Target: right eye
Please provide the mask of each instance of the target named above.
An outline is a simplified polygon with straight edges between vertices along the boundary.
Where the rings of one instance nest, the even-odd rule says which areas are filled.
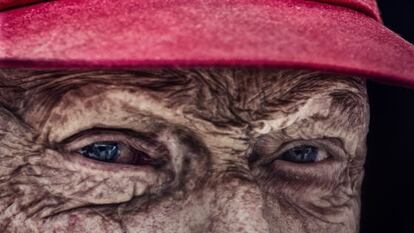
[[[104,162],[114,163],[118,163],[136,165],[148,165],[157,166],[162,165],[162,160],[152,158],[151,156],[142,151],[136,149],[130,146],[123,143],[111,141],[98,141],[87,145],[78,150],[77,152],[87,158]]]
[[[148,136],[128,130],[122,129],[118,130],[114,129],[91,129],[79,133],[70,137],[62,142],[64,150],[75,155],[79,155],[92,160],[103,162],[117,164],[142,165],[160,166],[164,164],[168,151],[165,146],[156,140],[154,136]]]

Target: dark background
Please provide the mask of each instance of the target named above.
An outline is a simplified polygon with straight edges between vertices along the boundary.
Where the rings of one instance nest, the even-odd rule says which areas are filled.
[[[405,88],[382,85],[377,83],[368,82],[368,91],[370,95],[371,115],[371,122],[368,140],[368,154],[366,166],[366,175],[363,186],[362,207],[361,233],[414,233],[414,89],[410,90]],[[414,0],[378,0],[384,22],[387,26],[407,40],[414,44]]]

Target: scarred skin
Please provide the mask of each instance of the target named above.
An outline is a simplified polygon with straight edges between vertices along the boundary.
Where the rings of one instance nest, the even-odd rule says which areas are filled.
[[[0,229],[4,232],[114,233],[121,232],[197,232],[220,233],[238,232],[265,233],[357,233],[359,226],[360,192],[366,149],[365,144],[369,118],[365,82],[354,77],[310,71],[222,68],[208,69],[197,69],[70,71],[2,70],[0,82]],[[81,146],[108,139],[130,142],[153,158],[164,162],[161,166],[108,163],[89,159],[78,153]],[[298,163],[282,159],[283,151],[301,145],[314,145],[325,158],[312,163]]]

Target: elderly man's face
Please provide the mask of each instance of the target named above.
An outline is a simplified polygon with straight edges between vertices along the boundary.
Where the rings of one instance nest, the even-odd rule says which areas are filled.
[[[96,233],[111,232],[199,232],[222,233],[244,232],[309,233],[354,233],[358,231],[360,204],[360,187],[362,178],[368,120],[368,106],[364,81],[354,78],[308,71],[229,69],[215,69],[128,71],[55,71],[3,70],[0,82],[0,225],[1,232],[92,232]]]

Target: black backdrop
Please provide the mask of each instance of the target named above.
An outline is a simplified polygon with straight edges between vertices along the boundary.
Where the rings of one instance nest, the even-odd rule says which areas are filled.
[[[366,166],[366,175],[363,186],[362,205],[361,233],[414,233],[414,89],[408,89],[383,85],[376,83],[368,82],[368,90],[370,95],[371,113],[371,119],[370,132],[368,138],[368,154]],[[387,26],[407,40],[414,44],[414,0],[378,0],[384,22]]]

